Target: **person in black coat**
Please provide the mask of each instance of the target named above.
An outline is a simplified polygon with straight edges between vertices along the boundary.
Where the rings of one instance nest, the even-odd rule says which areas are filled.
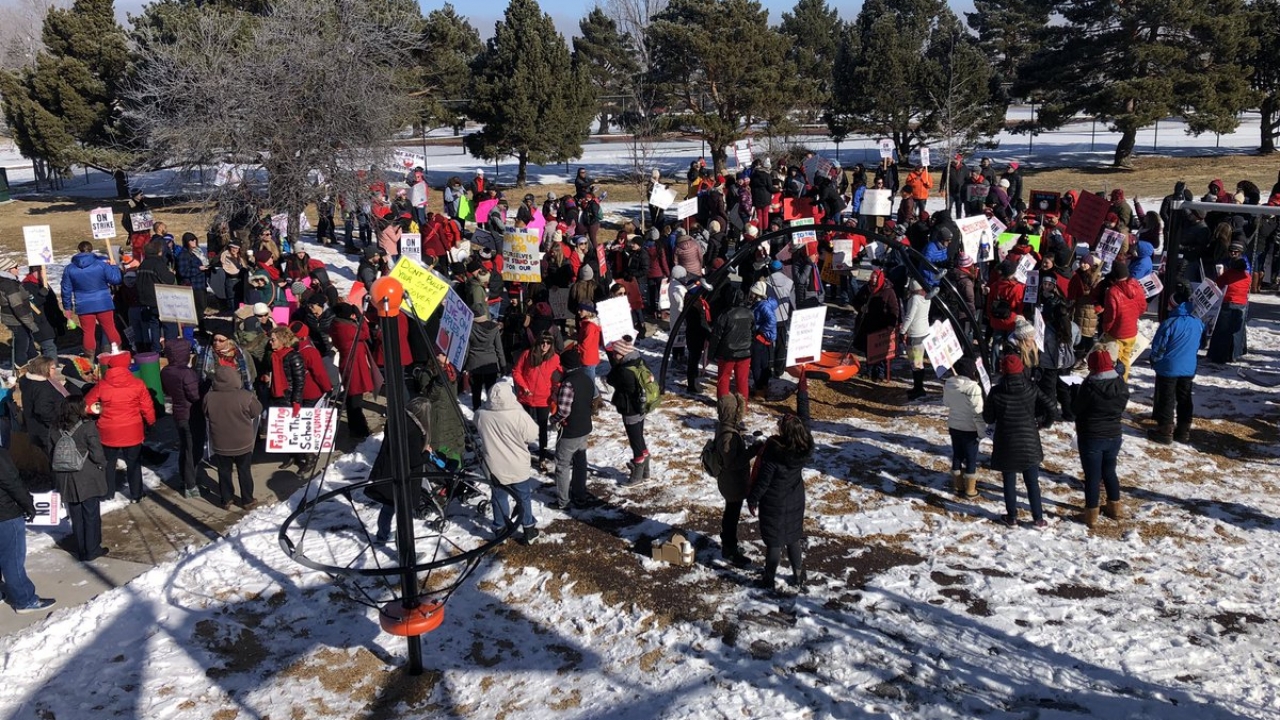
[[[1130,391],[1122,376],[1114,369],[1114,362],[1109,352],[1102,348],[1098,348],[1087,357],[1090,374],[1081,385],[1074,399],[1075,422],[1085,487],[1085,511],[1082,519],[1087,526],[1094,527],[1099,516],[1100,484],[1106,487],[1106,515],[1114,519],[1120,519],[1120,492],[1117,471],[1117,459],[1123,440],[1121,419],[1130,397]]]
[[[7,448],[0,448],[0,574],[3,578],[7,600],[17,613],[32,613],[44,610],[55,604],[54,600],[38,596],[25,568],[27,528],[24,521],[34,519],[37,514],[33,499],[11,457]]]
[[[52,451],[52,444],[50,440],[50,428],[57,418],[59,405],[66,394],[55,385],[57,368],[55,361],[51,358],[40,356],[27,364],[25,373],[18,382],[25,428],[32,442],[49,456]]]
[[[801,591],[807,582],[802,559],[803,525],[805,506],[805,491],[802,472],[813,450],[813,436],[799,416],[787,413],[779,419],[778,432],[766,441],[755,469],[755,477],[747,496],[748,510],[759,517],[761,537],[766,547],[765,565],[760,584],[767,589],[774,590],[776,571],[785,547],[794,574],[792,586]]]
[[[731,379],[736,382],[735,390],[744,396],[749,395],[749,382],[752,340],[754,336],[754,321],[751,309],[744,304],[740,292],[735,289],[731,292],[729,309],[718,316],[712,325],[710,347],[708,356],[716,361],[718,366],[717,387],[717,398],[729,394]]]
[[[52,432],[57,439],[67,434],[74,441],[77,453],[84,457],[82,467],[76,472],[54,472],[55,486],[68,507],[78,559],[87,562],[108,554],[109,549],[102,546],[100,502],[111,494],[105,476],[105,455],[95,421],[86,415],[83,397],[62,398]]]
[[[1006,512],[1001,521],[1011,527],[1017,526],[1017,504],[1016,487],[1017,475],[1022,474],[1026,487],[1035,527],[1045,527],[1039,489],[1039,466],[1044,457],[1040,437],[1040,428],[1050,426],[1055,419],[1053,402],[1025,376],[1022,360],[1016,353],[1002,357],[1000,368],[1004,377],[989,393],[983,409],[983,420],[989,424],[995,423],[994,441],[991,462],[992,468],[1002,473]]]

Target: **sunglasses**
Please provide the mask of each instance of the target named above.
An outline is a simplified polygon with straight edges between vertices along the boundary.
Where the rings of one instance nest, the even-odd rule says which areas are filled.
[[[213,338],[213,343],[224,343],[229,341],[229,339],[224,337],[217,337]]]

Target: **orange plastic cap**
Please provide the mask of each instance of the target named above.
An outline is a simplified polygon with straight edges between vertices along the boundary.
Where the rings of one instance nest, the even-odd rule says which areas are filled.
[[[389,276],[378,279],[373,285],[371,294],[373,302],[379,316],[384,317],[395,317],[399,315],[401,305],[404,295],[404,287],[400,280]]]
[[[402,601],[394,600],[381,608],[379,620],[382,630],[390,634],[405,637],[417,637],[428,633],[436,629],[442,624],[444,617],[444,605],[440,602],[427,602],[411,609],[405,608]]]

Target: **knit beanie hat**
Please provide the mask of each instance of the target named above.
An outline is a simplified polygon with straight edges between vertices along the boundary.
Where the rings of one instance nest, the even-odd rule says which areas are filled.
[[[569,370],[579,368],[583,366],[581,353],[577,347],[572,347],[561,352],[559,356],[561,365],[565,370]]]
[[[677,265],[673,269],[672,267],[671,276],[672,278],[678,280],[684,279],[688,274],[686,269],[683,266]]]
[[[1112,263],[1111,273],[1114,279],[1119,280],[1129,279],[1130,275],[1130,270],[1128,264],[1122,261],[1116,261]]]
[[[968,268],[974,266],[974,261],[972,257],[963,251],[961,251],[957,256],[956,263],[958,268]]]
[[[266,249],[260,249],[254,254],[255,261],[259,264],[264,264],[272,260],[272,253]]]
[[[1021,317],[1017,317],[1015,324],[1014,335],[1017,339],[1021,340],[1034,339],[1036,334],[1034,325]]]
[[[1109,351],[1105,349],[1097,348],[1087,356],[1087,362],[1091,375],[1114,370],[1114,361]]]
[[[1024,370],[1024,365],[1019,355],[1015,353],[1011,353],[1004,356],[1001,360],[1000,366],[1002,374],[1009,375],[1021,374]]]

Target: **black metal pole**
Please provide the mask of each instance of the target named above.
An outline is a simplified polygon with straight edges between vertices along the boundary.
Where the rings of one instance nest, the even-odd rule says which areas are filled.
[[[396,514],[396,540],[401,576],[402,604],[406,610],[419,606],[417,577],[414,567],[416,563],[415,539],[412,525],[414,508],[410,507],[408,442],[404,370],[400,356],[399,298],[391,298],[388,293],[379,293],[376,286],[374,296],[379,315],[386,363],[387,413],[385,440],[390,445],[393,473],[392,487]],[[420,675],[424,671],[420,636],[412,635],[407,637],[410,675]],[[403,287],[394,281],[395,289],[403,296]]]

